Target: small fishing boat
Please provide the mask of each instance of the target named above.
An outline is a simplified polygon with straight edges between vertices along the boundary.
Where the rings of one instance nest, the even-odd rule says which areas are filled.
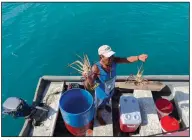
[[[133,82],[126,82],[128,76],[117,76],[115,88],[115,93],[111,100],[109,105],[112,107],[112,112],[110,113],[103,111],[103,117],[107,123],[106,125],[100,125],[97,120],[95,116],[91,122],[92,124],[88,130],[85,136],[115,136],[113,137],[122,136],[132,137],[137,136],[189,136],[189,75],[146,75],[143,77],[152,83],[145,85],[134,85]],[[24,117],[25,121],[22,129],[19,136],[29,137],[38,136],[63,137],[68,136],[66,137],[73,136],[67,128],[66,128],[60,107],[60,100],[63,94],[70,89],[81,89],[85,90],[82,81],[82,77],[78,76],[42,76],[39,80],[34,96],[33,103],[32,105],[28,105],[24,100],[16,97],[11,97],[6,100],[3,105],[3,113],[15,117]],[[120,98],[125,95],[132,96],[138,100],[140,110],[141,118],[141,123],[138,127],[134,132],[123,132],[120,128],[119,117]],[[176,129],[169,130],[165,130],[167,126],[164,126],[162,121],[160,117],[160,113],[164,113],[162,108],[161,112],[157,108],[157,100],[164,99],[169,101],[172,105],[172,110],[169,115],[171,117],[175,119],[178,124]]]

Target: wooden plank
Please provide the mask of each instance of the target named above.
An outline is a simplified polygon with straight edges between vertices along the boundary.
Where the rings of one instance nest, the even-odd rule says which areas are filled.
[[[47,86],[44,92],[44,96],[42,102],[47,104],[49,107],[48,118],[39,126],[34,127],[33,131],[31,132],[31,136],[53,136],[54,131],[57,119],[57,118],[59,111],[59,100],[61,96],[61,94],[63,87],[64,82],[51,82],[50,85]]]
[[[140,136],[145,136],[152,135],[160,133],[162,133],[161,127],[157,113],[154,101],[152,95],[151,91],[149,90],[134,90],[134,97],[136,97],[137,98],[139,102],[140,108],[141,113],[142,121],[139,133]]]
[[[113,126],[112,117],[112,113],[113,112],[109,113],[105,110],[102,111],[102,116],[104,120],[105,120],[107,124],[103,126],[101,125],[100,124],[96,118],[96,114],[95,116],[93,130],[93,136],[113,136]],[[112,109],[112,104],[111,99],[109,103],[109,104]]]
[[[148,84],[140,85],[135,85],[133,81],[129,82],[120,82],[116,83],[116,87],[129,89],[140,90],[145,90],[158,91],[162,90],[166,85],[162,83],[154,81],[149,81],[149,82]]]

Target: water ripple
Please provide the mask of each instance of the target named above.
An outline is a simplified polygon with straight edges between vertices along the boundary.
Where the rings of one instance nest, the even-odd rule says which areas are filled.
[[[8,20],[13,18],[17,18],[15,17],[19,16],[19,14],[23,12],[29,8],[34,4],[32,3],[27,3],[19,5],[10,11],[8,11],[8,12],[3,14],[2,17],[2,24],[3,24]]]

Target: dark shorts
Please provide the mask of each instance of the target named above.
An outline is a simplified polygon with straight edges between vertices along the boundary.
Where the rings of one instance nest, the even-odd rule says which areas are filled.
[[[105,108],[106,104],[109,103],[110,99],[111,98],[108,98],[104,100],[103,101],[98,107],[98,109],[102,109]]]

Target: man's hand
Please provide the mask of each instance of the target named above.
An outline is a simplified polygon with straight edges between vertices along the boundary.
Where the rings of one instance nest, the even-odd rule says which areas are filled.
[[[138,56],[138,59],[141,61],[145,62],[148,57],[148,55],[146,54],[142,54]]]
[[[92,72],[83,72],[82,75],[86,80],[88,77],[92,75]]]

